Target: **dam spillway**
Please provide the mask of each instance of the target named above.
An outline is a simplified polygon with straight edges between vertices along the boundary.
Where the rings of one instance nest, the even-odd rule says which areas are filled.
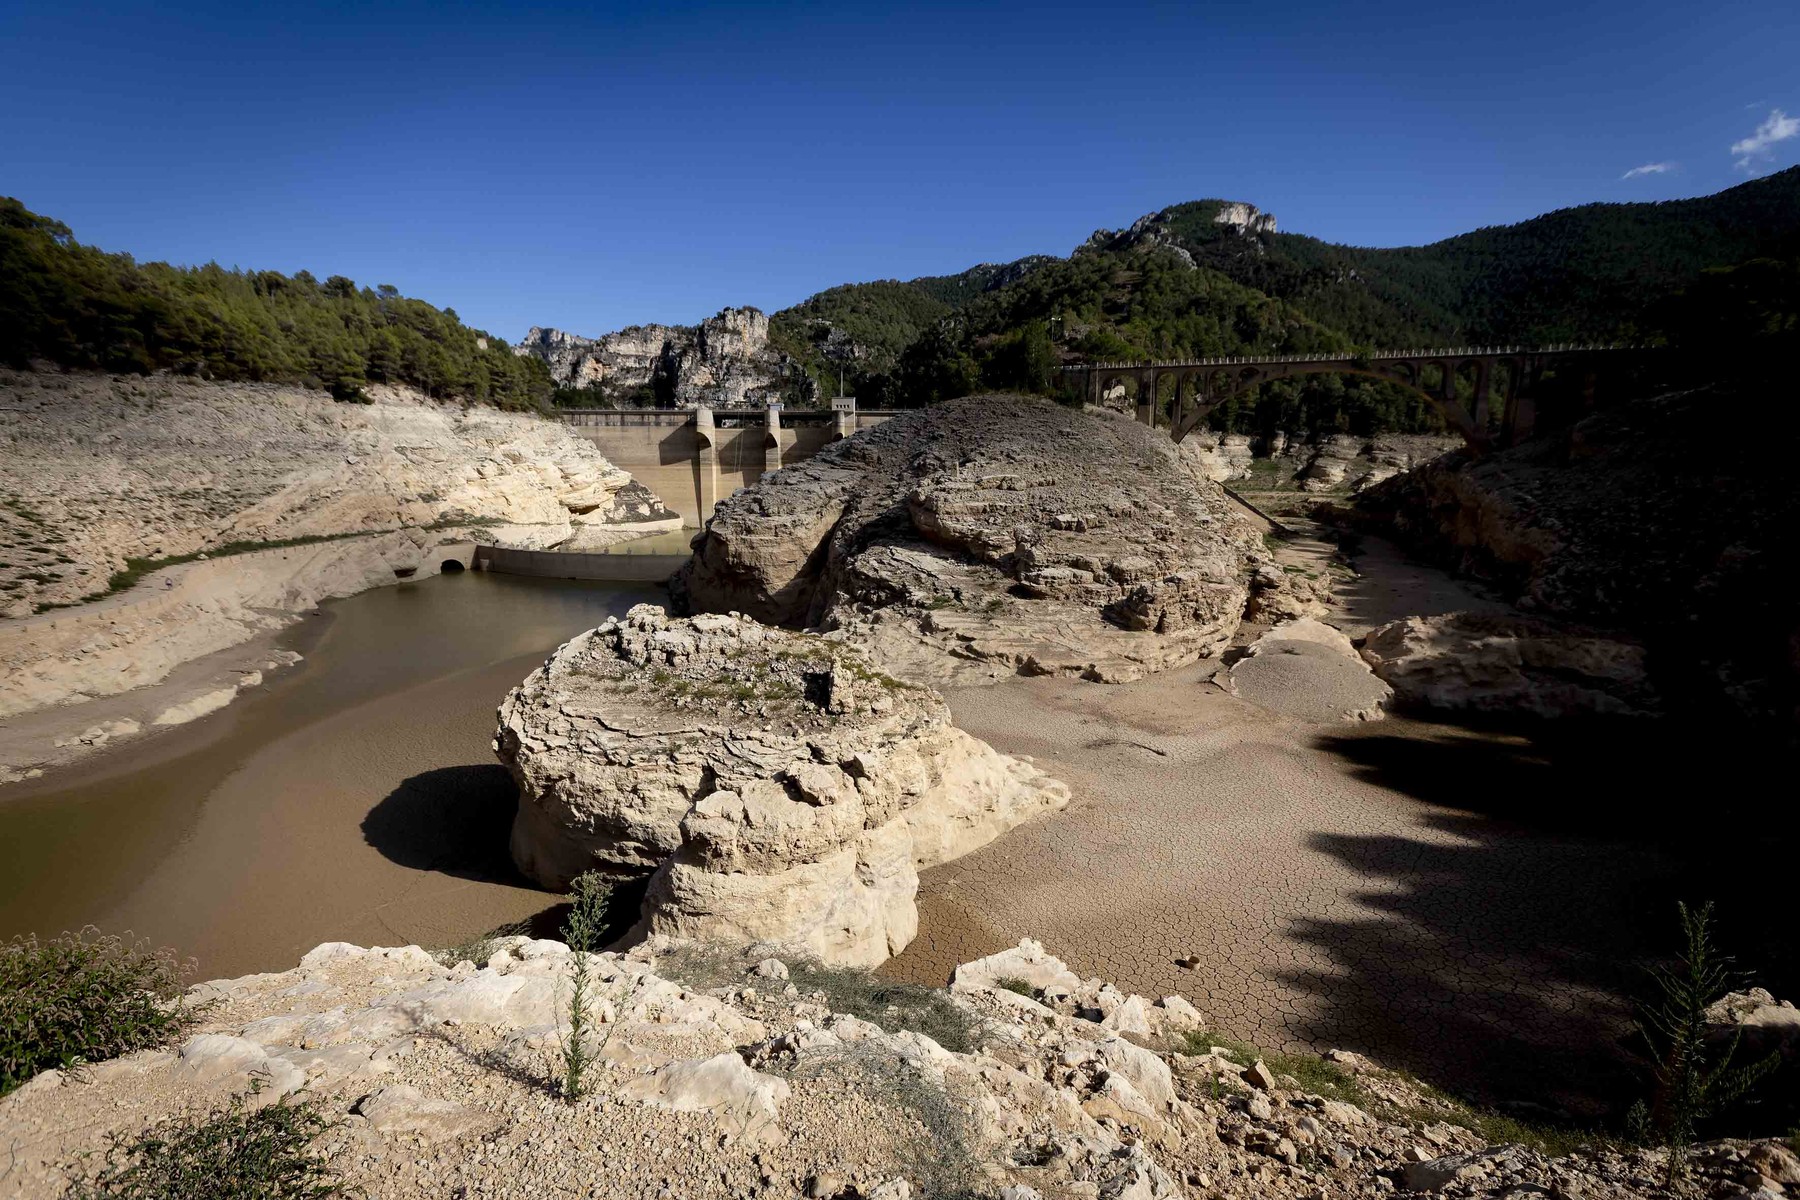
[[[765,408],[631,409],[567,409],[558,415],[571,431],[595,444],[608,460],[653,492],[690,527],[703,527],[718,501],[783,466],[811,457],[826,445],[898,415],[894,410],[837,411],[826,409],[784,410],[780,405]]]

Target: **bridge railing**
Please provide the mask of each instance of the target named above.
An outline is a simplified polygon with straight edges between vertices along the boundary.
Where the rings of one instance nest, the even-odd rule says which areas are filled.
[[[1069,364],[1056,368],[1062,372],[1080,372],[1094,370],[1154,370],[1238,366],[1281,365],[1332,362],[1390,361],[1493,358],[1634,350],[1642,347],[1625,344],[1601,343],[1559,343],[1539,346],[1495,346],[1439,348],[1361,353],[1338,352],[1291,355],[1236,356],[1149,362],[1112,361]]]
[[[677,427],[694,422],[697,409],[655,408],[565,408],[557,411],[557,417],[565,423],[583,427],[622,428],[645,427]],[[762,407],[712,407],[711,412],[715,426],[727,428],[766,424],[769,409]],[[818,408],[793,409],[783,408],[780,415],[783,425],[830,425],[837,416],[832,409]],[[859,418],[889,418],[904,410],[880,409],[859,409],[856,414]]]

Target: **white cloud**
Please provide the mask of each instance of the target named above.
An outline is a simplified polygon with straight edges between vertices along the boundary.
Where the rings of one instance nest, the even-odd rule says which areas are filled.
[[[1732,144],[1730,151],[1736,158],[1736,166],[1748,170],[1754,169],[1757,160],[1771,158],[1773,145],[1800,136],[1800,117],[1790,117],[1780,109],[1771,109],[1769,115],[1757,128],[1753,134]]]
[[[1673,162],[1654,162],[1641,165],[1628,170],[1621,178],[1627,180],[1644,176],[1658,175],[1670,172],[1679,165]]]

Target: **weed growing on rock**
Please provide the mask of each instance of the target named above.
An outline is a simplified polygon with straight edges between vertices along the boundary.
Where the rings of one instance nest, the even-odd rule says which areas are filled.
[[[579,1100],[592,1088],[587,1074],[597,1056],[589,1044],[589,993],[591,985],[590,957],[602,942],[612,898],[612,887],[596,872],[586,872],[571,881],[571,907],[563,929],[565,941],[569,947],[569,1031],[562,1044],[563,1078],[561,1093],[570,1104]]]
[[[1698,1123],[1744,1095],[1780,1063],[1777,1054],[1745,1067],[1733,1067],[1740,1035],[1721,1041],[1711,1038],[1707,1009],[1738,982],[1731,959],[1718,951],[1712,937],[1712,904],[1691,910],[1684,904],[1677,904],[1684,948],[1677,964],[1651,969],[1656,999],[1639,1010],[1638,1029],[1651,1054],[1653,1097],[1632,1123],[1660,1138],[1668,1147],[1668,1182],[1672,1187],[1683,1174],[1687,1149],[1693,1143]]]
[[[530,921],[522,920],[499,925],[485,933],[457,945],[439,949],[432,952],[434,958],[444,967],[454,967],[460,962],[469,961],[479,968],[484,967],[495,951],[497,939],[512,936],[529,936],[531,932]]]
[[[1008,977],[995,980],[995,986],[1022,996],[1035,999],[1039,991],[1024,979]]]
[[[72,1200],[191,1200],[203,1196],[213,1200],[318,1200],[352,1194],[312,1147],[315,1139],[332,1125],[310,1101],[271,1104],[250,1112],[241,1094],[227,1105],[205,1113],[190,1113],[168,1118],[131,1139],[114,1133],[98,1163],[89,1155],[64,1168],[74,1181],[65,1195]]]
[[[44,942],[31,935],[0,945],[0,1096],[12,1090],[43,1070],[72,1068],[163,1044],[189,1027],[197,1017],[194,1009],[174,1004],[184,971],[171,952],[101,934],[91,928]]]

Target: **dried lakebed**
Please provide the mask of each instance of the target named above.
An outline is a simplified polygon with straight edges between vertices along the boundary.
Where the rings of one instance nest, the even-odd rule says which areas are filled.
[[[1485,1083],[1493,1099],[1527,1098],[1577,1107],[1620,1081],[1611,1052],[1638,957],[1666,934],[1671,860],[1620,823],[1548,821],[1519,801],[1580,795],[1601,771],[1520,740],[1407,721],[1321,725],[1275,715],[1217,689],[1207,662],[1115,687],[1065,679],[1013,680],[949,693],[955,723],[1006,753],[1029,754],[1074,790],[1070,809],[1015,830],[968,857],[921,874],[919,939],[884,971],[940,984],[953,964],[1033,935],[1078,967],[1149,995],[1184,994],[1222,1031],[1284,1049],[1346,1045],[1445,1083]],[[0,796],[0,936],[96,923],[181,947],[208,977],[286,967],[319,941],[445,945],[551,909],[558,899],[517,875],[506,854],[515,791],[490,749],[496,703],[559,643],[656,592],[466,573],[362,594],[297,628],[302,666],[225,712]]]

